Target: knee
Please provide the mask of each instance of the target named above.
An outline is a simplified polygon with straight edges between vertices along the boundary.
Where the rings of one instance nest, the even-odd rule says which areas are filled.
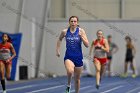
[[[96,73],[100,73],[101,70],[100,69],[96,69]]]
[[[76,83],[79,83],[80,81],[80,77],[76,77],[75,80]]]
[[[68,70],[67,73],[68,75],[72,75],[74,72],[74,70]]]

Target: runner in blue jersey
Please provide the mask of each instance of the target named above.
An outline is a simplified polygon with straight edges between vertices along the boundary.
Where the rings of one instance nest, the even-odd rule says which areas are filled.
[[[83,67],[83,63],[82,58],[83,60],[82,47],[82,41],[86,48],[87,46],[88,48],[89,44],[86,34],[84,30],[78,26],[78,21],[79,21],[77,16],[71,16],[69,19],[69,24],[70,26],[66,29],[64,29],[61,33],[59,38],[57,42],[56,53],[56,54],[59,58],[60,54],[60,46],[63,38],[65,37],[66,41],[66,50],[64,60],[65,67],[67,72],[68,81],[66,91],[66,93],[70,93],[71,83],[72,76],[74,73],[75,85],[75,93],[79,93],[80,83],[80,77]]]

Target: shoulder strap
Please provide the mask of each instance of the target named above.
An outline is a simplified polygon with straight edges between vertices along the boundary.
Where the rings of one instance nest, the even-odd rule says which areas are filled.
[[[102,45],[106,44],[105,43],[104,39],[103,37],[100,43]]]
[[[97,39],[93,41],[94,45],[98,44],[97,43]]]

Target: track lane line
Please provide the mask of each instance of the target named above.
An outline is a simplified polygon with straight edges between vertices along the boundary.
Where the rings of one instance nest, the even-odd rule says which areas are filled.
[[[102,93],[107,93],[120,88],[124,86],[121,85],[116,87],[115,87],[111,89],[101,92]]]

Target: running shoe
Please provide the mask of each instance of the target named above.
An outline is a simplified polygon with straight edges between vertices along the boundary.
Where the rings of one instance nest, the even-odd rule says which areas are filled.
[[[124,78],[128,77],[128,74],[127,73],[123,74],[120,76]]]
[[[100,86],[96,84],[96,88],[99,89]]]
[[[132,74],[132,78],[136,78],[136,74]]]
[[[70,88],[71,87],[67,86],[66,91],[65,93],[70,93]]]
[[[7,93],[5,89],[3,92],[3,93]]]

